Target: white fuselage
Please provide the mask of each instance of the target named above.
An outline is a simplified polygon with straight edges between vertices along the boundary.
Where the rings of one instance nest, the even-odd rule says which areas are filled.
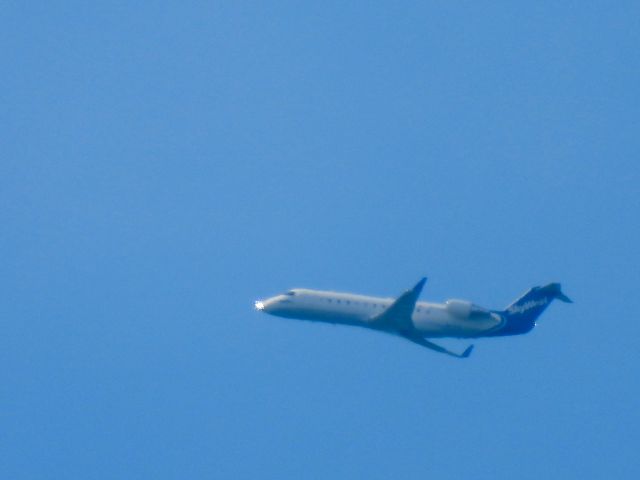
[[[381,330],[387,330],[372,320],[383,312],[393,303],[394,299],[368,296],[337,292],[305,289],[293,289],[284,294],[275,296],[263,301],[256,302],[256,308],[270,314],[284,317],[338,324],[354,325]],[[415,330],[425,337],[478,337],[500,328],[503,322],[500,315],[486,311],[480,315],[459,315],[446,305],[426,302],[417,302],[411,318]]]

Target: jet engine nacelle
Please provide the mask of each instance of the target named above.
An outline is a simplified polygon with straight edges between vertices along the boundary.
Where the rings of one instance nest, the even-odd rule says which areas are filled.
[[[490,312],[483,308],[473,304],[474,303],[464,300],[451,299],[446,301],[446,308],[449,313],[459,318],[466,319],[472,317],[483,317],[490,316]]]
[[[446,305],[447,311],[451,314],[460,318],[467,318],[470,316],[473,306],[471,302],[463,300],[451,299],[446,301]]]

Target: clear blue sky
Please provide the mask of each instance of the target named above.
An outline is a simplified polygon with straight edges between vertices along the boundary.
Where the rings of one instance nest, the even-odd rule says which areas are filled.
[[[2,43],[0,193],[0,325],[0,477],[8,479],[359,478],[638,479],[640,285],[640,5],[636,2],[323,2],[147,2],[9,2],[0,13]],[[450,297],[469,298],[492,309],[502,307],[530,286],[559,280],[575,305],[553,304],[530,335],[478,341],[471,359],[459,361],[374,332],[276,319],[252,311],[253,300],[293,287],[327,288],[395,296],[424,276],[430,277],[422,297],[436,302]],[[444,344],[458,349],[467,343],[450,339]]]

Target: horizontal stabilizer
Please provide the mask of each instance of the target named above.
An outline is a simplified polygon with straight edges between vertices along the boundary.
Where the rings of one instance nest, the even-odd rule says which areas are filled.
[[[558,293],[557,293],[555,298],[556,298],[561,301],[567,303],[573,303],[573,301],[561,292],[560,292]]]

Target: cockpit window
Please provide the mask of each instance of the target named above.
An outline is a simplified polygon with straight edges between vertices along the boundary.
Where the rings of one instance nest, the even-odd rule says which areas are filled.
[[[292,290],[288,291],[285,294],[285,295],[290,296],[294,296],[295,294],[296,293]]]

